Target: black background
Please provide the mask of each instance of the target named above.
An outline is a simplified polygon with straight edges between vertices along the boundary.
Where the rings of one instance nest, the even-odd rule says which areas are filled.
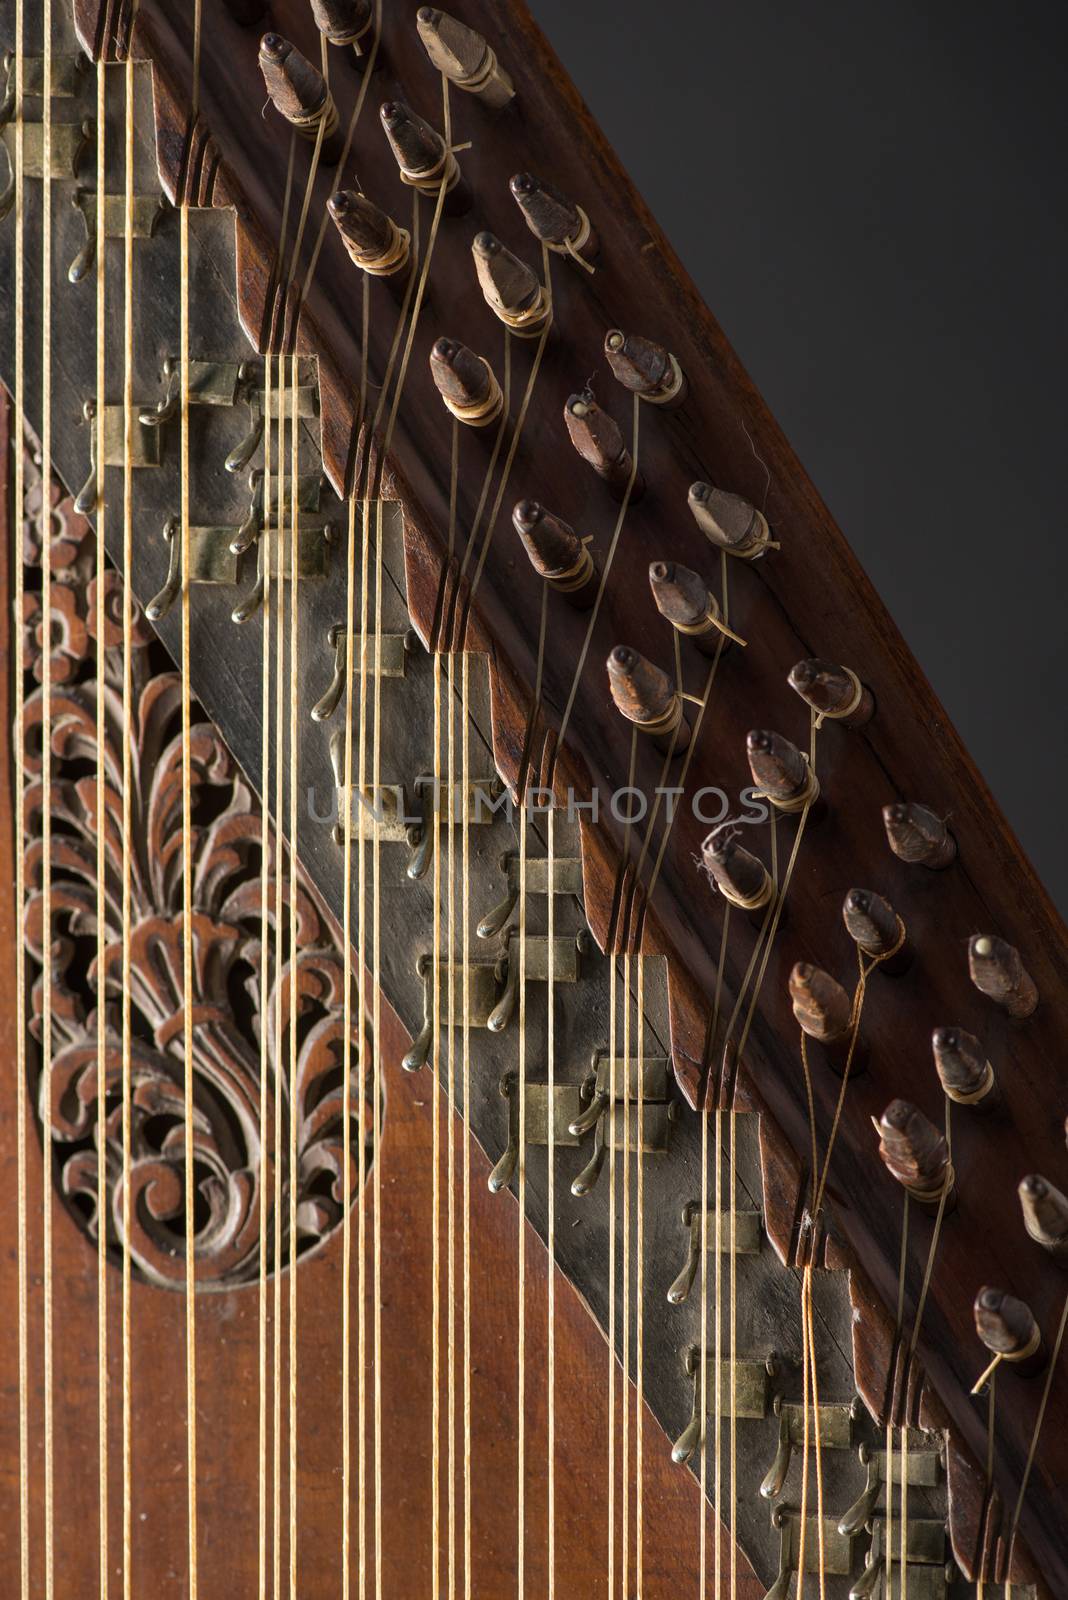
[[[882,595],[1062,911],[1068,906],[1063,693],[1068,659],[1064,390],[1068,380],[1064,182],[1068,136],[1065,7],[1037,0],[1016,4],[855,0],[714,0],[530,0],[533,12],[656,215]]]

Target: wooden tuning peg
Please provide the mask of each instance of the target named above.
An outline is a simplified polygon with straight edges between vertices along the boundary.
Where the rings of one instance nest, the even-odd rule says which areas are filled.
[[[446,407],[457,420],[471,427],[485,427],[498,418],[503,408],[503,394],[488,362],[460,342],[447,338],[438,338],[430,352],[430,370],[435,385]]]
[[[798,961],[790,972],[789,989],[794,1015],[803,1031],[810,1037],[824,1043],[831,1043],[845,1038],[852,1029],[852,1003],[845,989],[827,972],[809,963]]]
[[[649,580],[653,598],[659,612],[679,633],[692,637],[697,648],[707,656],[713,657],[727,649],[738,637],[722,624],[720,604],[704,580],[697,573],[678,563],[657,561],[649,565]]]
[[[480,34],[443,11],[424,5],[416,13],[417,32],[432,64],[454,87],[477,96],[488,108],[501,109],[515,97],[514,85],[509,75],[500,66],[495,52]]]
[[[579,609],[588,609],[594,599],[596,570],[587,546],[573,529],[535,501],[524,500],[517,503],[512,512],[513,526],[521,539],[535,572]]]
[[[362,54],[365,43],[373,28],[374,14],[372,0],[311,0],[311,9],[314,22],[319,30],[331,44],[337,47],[351,46],[358,54]]]
[[[1033,1174],[1026,1177],[1020,1183],[1018,1191],[1026,1231],[1033,1240],[1058,1258],[1068,1258],[1068,1198],[1041,1176]]]
[[[1022,1377],[1033,1377],[1046,1366],[1047,1356],[1039,1327],[1029,1307],[1022,1301],[996,1288],[985,1286],[976,1295],[973,1309],[977,1334],[984,1346],[996,1356],[1014,1364],[1014,1368]]]
[[[569,436],[575,449],[606,483],[616,500],[622,500],[629,490],[631,501],[637,500],[644,491],[644,481],[639,473],[635,472],[633,458],[614,419],[601,408],[590,390],[586,389],[581,393],[571,395],[566,402],[564,416]]]
[[[797,663],[790,671],[788,681],[791,687],[817,714],[818,720],[831,719],[840,722],[842,726],[852,728],[862,726],[870,720],[875,708],[874,696],[852,670],[820,659],[810,659]]]
[[[939,1027],[932,1032],[932,1049],[937,1073],[944,1092],[954,1102],[987,1110],[994,1109],[1001,1099],[993,1069],[979,1041],[971,1034],[959,1027]]]
[[[380,119],[398,166],[402,181],[428,197],[436,199],[444,181],[447,197],[444,208],[450,216],[460,215],[471,207],[471,194],[463,179],[455,156],[440,133],[399,99],[385,102],[380,106]]]
[[[552,251],[572,256],[591,271],[590,262],[598,254],[598,242],[585,211],[552,185],[537,179],[526,172],[512,177],[509,188],[531,232]]]
[[[691,729],[684,713],[684,702],[668,675],[629,646],[617,646],[609,655],[607,664],[610,690],[617,710],[643,732],[653,737],[658,748],[679,756],[690,743]]]
[[[323,74],[291,43],[275,32],[268,32],[262,36],[259,49],[259,63],[269,97],[276,110],[305,138],[315,140],[323,123],[323,137],[319,158],[328,165],[335,164],[340,157],[342,146],[337,109]]]
[[[900,975],[911,965],[912,951],[906,940],[904,925],[892,906],[881,896],[872,891],[852,887],[843,900],[842,914],[846,929],[863,956],[878,958],[878,971],[894,976]]]
[[[676,358],[662,346],[642,337],[613,329],[607,333],[604,346],[605,354],[614,376],[625,388],[651,403],[674,409],[683,403],[687,391],[686,379]]]
[[[327,202],[327,209],[354,264],[372,277],[389,277],[405,276],[410,260],[410,234],[364,195],[356,190],[343,190],[335,193]]]
[[[896,802],[883,807],[883,818],[888,842],[895,855],[909,864],[921,864],[931,869],[940,869],[949,865],[956,857],[956,843],[941,818],[924,806],[910,802]]]
[[[688,494],[689,508],[698,526],[713,545],[731,555],[748,560],[758,559],[770,548],[779,548],[771,538],[767,521],[763,514],[741,497],[699,481],[691,485]]]
[[[806,757],[792,744],[777,733],[763,730],[752,730],[747,737],[747,751],[753,782],[758,792],[779,810],[790,813],[799,811],[813,804],[819,795],[819,782]]]
[[[1039,991],[1024,967],[1018,951],[1005,941],[995,936],[977,935],[969,940],[968,957],[970,978],[980,991],[1001,1005],[1012,1018],[1022,1019],[1028,1017],[1036,1010]]]
[[[730,904],[755,914],[761,912],[774,895],[774,883],[769,872],[759,859],[739,844],[735,830],[722,826],[708,835],[702,845],[702,861],[707,872],[719,891]]]
[[[945,1138],[918,1108],[903,1099],[894,1099],[875,1124],[880,1137],[879,1153],[888,1170],[917,1202],[929,1208],[937,1207],[945,1191],[949,1191],[948,1207],[953,1201],[954,1173]]]
[[[474,236],[472,252],[479,284],[486,302],[498,318],[519,337],[535,337],[543,331],[551,309],[547,292],[536,272],[508,249],[491,232],[483,231]]]

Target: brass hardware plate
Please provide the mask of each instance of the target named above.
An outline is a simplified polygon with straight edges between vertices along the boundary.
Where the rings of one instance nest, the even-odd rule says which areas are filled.
[[[737,1358],[733,1361],[724,1356],[720,1362],[720,1415],[730,1415],[732,1370],[735,1388],[735,1415],[745,1419],[762,1420],[767,1416],[769,1374],[764,1360]],[[716,1398],[715,1381],[716,1359],[713,1352],[707,1354],[706,1405],[709,1412],[713,1410]]]
[[[573,1147],[581,1144],[581,1139],[570,1132],[569,1124],[581,1111],[581,1094],[577,1085],[554,1085],[553,1108],[554,1140],[556,1144]],[[525,1091],[526,1106],[525,1125],[526,1144],[534,1146],[543,1146],[547,1144],[548,1085],[527,1083]]]
[[[189,582],[212,584],[235,584],[237,580],[239,558],[232,553],[229,547],[235,530],[228,526],[197,526],[189,528],[188,567],[187,577]]]
[[[328,558],[328,544],[323,527],[297,528],[298,543],[297,558],[298,575],[300,579],[322,578],[326,575]],[[291,578],[291,529],[272,528],[263,535],[272,580]]]
[[[53,123],[51,131],[50,162],[50,176],[54,179],[70,178],[77,175],[77,167],[92,134],[92,124]],[[23,122],[23,143],[24,177],[40,180],[44,175],[44,150],[43,125],[39,123]],[[6,144],[13,171],[16,157],[15,124],[10,122],[0,134]]]
[[[849,1575],[852,1565],[852,1538],[841,1534],[834,1517],[823,1517],[823,1565],[827,1575]],[[801,1539],[801,1519],[799,1515],[787,1513],[782,1524],[783,1556],[781,1563],[782,1569],[797,1570]],[[821,1558],[819,1517],[809,1517],[806,1522],[805,1553],[805,1571],[819,1572]]]
[[[607,1114],[610,1123],[608,1137],[615,1151],[623,1151],[625,1147],[633,1154],[662,1155],[667,1153],[671,1121],[670,1107],[664,1103],[650,1102],[643,1105],[639,1140],[639,1116],[637,1106],[633,1103],[626,1107],[616,1102]]]
[[[299,418],[316,418],[319,414],[319,397],[317,385],[299,383],[295,391],[290,384],[287,365],[284,382],[285,412],[286,421],[293,415],[294,394],[296,401],[296,413]],[[270,417],[275,421],[279,415],[280,393],[279,386],[273,385],[270,397]],[[260,398],[261,408],[265,408],[266,392],[261,390]]]
[[[138,420],[138,407],[134,406],[132,414],[131,443],[132,463],[134,467],[155,467],[160,465],[160,429],[141,425]],[[124,459],[125,416],[122,404],[105,405],[104,426],[105,466],[122,466]],[[90,421],[89,425],[95,435],[95,423]]]
[[[439,808],[438,821],[441,826],[459,826],[466,815],[469,824],[486,825],[492,823],[495,813],[494,808],[500,799],[496,792],[496,780],[488,778],[470,780],[466,787],[457,781],[450,784],[442,782],[439,786]],[[535,942],[528,939],[528,965],[531,945]]]
[[[366,675],[374,678],[376,670],[376,651],[380,677],[405,678],[408,653],[405,644],[405,634],[382,634],[377,637],[372,632],[367,636],[366,659]],[[347,658],[348,634],[343,630],[338,637],[336,648],[335,670],[343,679]],[[357,680],[361,673],[361,634],[357,631],[353,636],[353,675]]]
[[[417,819],[407,820],[404,789],[399,785],[380,785],[376,791],[368,786],[363,794],[355,783],[351,789],[353,839],[358,838],[360,816],[364,818],[364,839],[371,840],[377,836],[379,843],[404,843],[407,839],[407,830]]]
[[[819,1433],[821,1448],[840,1449],[849,1449],[853,1442],[853,1411],[850,1406],[837,1404],[822,1404],[818,1407],[819,1415]],[[785,1404],[782,1409],[789,1427],[791,1444],[798,1448],[803,1448],[805,1440],[804,1407],[798,1404]],[[809,1432],[809,1444],[814,1447],[816,1437],[814,1423],[810,1411]]]
[[[272,474],[268,492],[263,474],[258,475],[257,487],[262,500],[266,502],[268,520],[278,520],[280,500],[284,505],[284,520],[289,520],[292,497],[292,477],[287,471],[281,486],[276,472]],[[322,491],[322,476],[320,472],[297,474],[297,512],[314,513],[320,510]]]
[[[739,1255],[758,1255],[761,1249],[762,1227],[762,1214],[758,1211],[737,1209],[734,1213],[734,1254]],[[721,1253],[729,1253],[731,1249],[731,1214],[725,1211],[720,1213],[719,1234],[719,1248]],[[715,1212],[710,1210],[707,1214],[706,1231],[706,1249],[714,1252],[717,1246]],[[694,1216],[691,1226],[699,1243],[701,1230],[700,1212]]]
[[[579,953],[574,936],[554,936],[552,961],[554,982],[576,983],[579,976]],[[524,976],[527,981],[547,981],[549,974],[549,939],[543,936],[527,936],[524,942]],[[517,933],[512,940],[511,959],[518,964],[520,956],[520,941]]]
[[[164,207],[160,196],[140,195],[133,198],[132,237],[151,237],[163,213]],[[125,197],[120,193],[105,195],[104,226],[106,237],[122,237],[125,231]],[[90,238],[96,235],[97,196],[94,190],[79,190],[73,201],[83,214]]]
[[[555,857],[553,881],[555,894],[571,894],[581,899],[583,891],[581,860],[576,858],[563,858]],[[528,858],[526,864],[526,891],[531,894],[547,895],[549,888],[548,859],[544,857]],[[507,872],[509,887],[517,892],[519,888],[519,856],[508,856]]]
[[[499,998],[499,986],[496,974],[496,963],[483,963],[471,962],[468,966],[469,1021],[472,1027],[484,1029]],[[461,1028],[464,1018],[464,963],[440,961],[439,966],[438,1010],[441,1026],[447,1026],[449,1018],[449,984],[452,989],[452,1016],[455,1027]],[[544,1126],[545,1109],[543,1103],[540,1115]]]
[[[670,1082],[670,1064],[668,1058],[659,1056],[646,1056],[642,1062],[643,1084],[643,1099],[647,1102],[665,1101],[668,1097]],[[615,1090],[617,1099],[623,1099],[625,1083],[631,1100],[636,1100],[638,1091],[638,1062],[636,1058],[631,1058],[628,1075],[625,1079],[626,1066],[622,1058],[616,1057],[614,1064]],[[613,1064],[605,1051],[596,1053],[596,1091],[607,1094],[611,1092],[613,1073]]]
[[[53,54],[51,58],[51,98],[71,98],[77,94],[89,63],[85,55],[77,54]],[[28,97],[44,98],[44,56],[23,56],[23,92]],[[9,68],[9,83],[14,86],[14,63]]]
[[[941,1457],[937,1451],[923,1450],[908,1450],[908,1480],[911,1487],[934,1488],[942,1482],[942,1468]],[[872,1453],[872,1464],[876,1466],[879,1479],[883,1484],[887,1482],[886,1454],[884,1450]],[[893,1482],[896,1491],[901,1477],[900,1455],[895,1451],[893,1467]]]

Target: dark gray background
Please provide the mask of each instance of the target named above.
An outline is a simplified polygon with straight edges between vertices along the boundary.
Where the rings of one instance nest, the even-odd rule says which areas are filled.
[[[1066,667],[1064,488],[1066,225],[1064,187],[1068,126],[1064,5],[1035,0],[1015,4],[925,0],[529,0],[535,15],[646,198],[891,610],[1056,901],[1068,908],[1063,697]]]

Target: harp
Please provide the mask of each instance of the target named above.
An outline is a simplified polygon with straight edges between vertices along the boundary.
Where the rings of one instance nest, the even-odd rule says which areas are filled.
[[[1066,987],[1063,927],[872,588],[523,6],[464,0],[457,16],[355,0],[217,2],[6,0],[3,198],[6,702],[4,1109],[3,1587],[11,1595],[326,1595],[667,1594],[1053,1598],[1068,1589],[1068,1541],[1050,1498],[1068,1469],[1063,1361],[1068,1231],[1063,1124],[1051,1080]]]

